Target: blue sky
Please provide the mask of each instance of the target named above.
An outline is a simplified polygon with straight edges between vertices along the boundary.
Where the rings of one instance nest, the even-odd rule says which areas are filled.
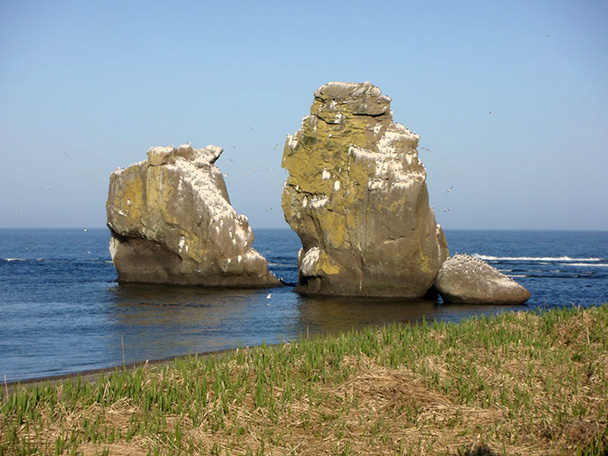
[[[213,143],[226,149],[217,164],[224,172],[233,206],[249,217],[253,228],[286,227],[280,207],[281,190],[286,176],[280,165],[285,136],[298,130],[312,103],[314,90],[328,81],[370,81],[391,97],[394,119],[421,135],[420,156],[427,169],[430,197],[439,221],[446,229],[608,229],[608,1],[481,1],[289,2],[21,1],[3,0],[0,4],[0,133],[2,164],[0,168],[0,227],[104,227],[109,172],[145,159],[149,147],[190,142],[197,148]]]

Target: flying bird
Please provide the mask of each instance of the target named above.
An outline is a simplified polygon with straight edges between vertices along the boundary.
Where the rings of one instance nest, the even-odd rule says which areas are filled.
[[[452,191],[453,187],[454,186],[452,186],[448,188],[446,192],[446,195]]]
[[[445,208],[443,212],[445,213],[451,210],[448,208],[446,208],[446,210]]]
[[[272,151],[276,151],[279,146],[278,142],[274,147],[274,150]]]
[[[272,294],[270,292],[266,297],[266,299],[271,299],[272,298]]]
[[[492,114],[494,112],[491,110],[489,110],[489,114]]]

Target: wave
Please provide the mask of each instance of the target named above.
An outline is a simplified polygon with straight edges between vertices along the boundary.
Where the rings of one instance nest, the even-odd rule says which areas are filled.
[[[558,257],[528,257],[524,256],[520,257],[502,257],[478,254],[479,253],[475,253],[471,255],[478,259],[490,261],[516,261],[539,262],[585,262],[599,262],[603,260],[597,257],[579,258],[575,258],[566,256]]]
[[[108,260],[105,258],[94,257],[78,258],[46,258],[40,257],[38,258],[0,258],[0,261],[11,262],[33,262],[58,263],[73,263],[75,264],[85,262],[91,262],[95,263],[100,262],[112,264],[112,260]]]
[[[600,280],[605,281],[607,276],[603,274],[597,275],[593,273],[586,273],[564,274],[537,274],[531,273],[533,274],[509,275],[509,277],[514,278],[519,277],[523,278],[542,279],[552,279],[550,280],[559,279],[566,279],[570,280],[574,279],[595,280]]]
[[[604,263],[568,263],[564,265],[570,266],[583,267],[608,267],[608,264]]]

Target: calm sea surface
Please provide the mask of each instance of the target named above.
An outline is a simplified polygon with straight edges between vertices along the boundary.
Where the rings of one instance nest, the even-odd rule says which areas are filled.
[[[470,315],[575,305],[588,306],[608,301],[608,232],[512,231],[446,231],[450,253],[467,253],[484,259],[529,289],[533,295],[527,305],[514,307],[450,305],[432,301],[401,301],[377,299],[327,298],[307,298],[294,294],[291,287],[259,290],[215,290],[158,286],[118,285],[108,250],[109,233],[107,229],[73,230],[0,230],[0,380],[15,381],[123,365],[122,340],[126,363],[162,359],[172,356],[290,340],[305,334],[332,333],[366,326],[420,320],[459,320]],[[268,260],[272,271],[287,282],[295,283],[297,279],[297,255],[300,245],[297,236],[288,230],[256,230],[255,246]]]

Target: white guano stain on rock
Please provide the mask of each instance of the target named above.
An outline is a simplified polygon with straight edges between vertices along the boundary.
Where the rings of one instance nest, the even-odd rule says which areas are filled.
[[[320,249],[317,247],[313,247],[306,252],[301,260],[301,264],[300,268],[303,274],[311,276],[315,275],[317,264],[319,260],[320,253]]]
[[[318,196],[312,199],[311,198],[310,204],[313,208],[318,210],[326,206],[329,201],[329,197],[327,196]]]

